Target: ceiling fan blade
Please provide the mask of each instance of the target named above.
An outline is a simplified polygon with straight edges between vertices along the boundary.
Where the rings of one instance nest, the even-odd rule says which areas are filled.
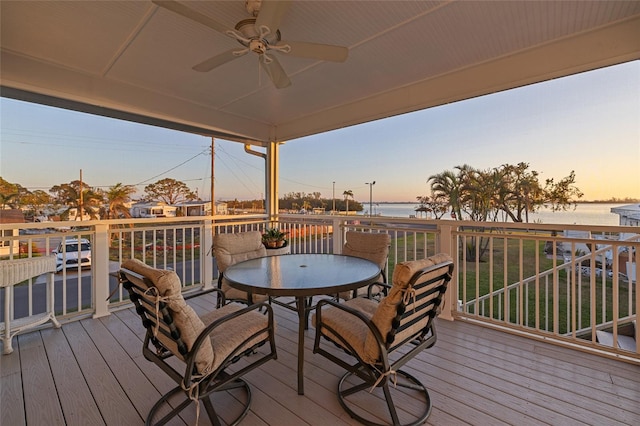
[[[260,55],[259,59],[261,65],[267,73],[275,86],[279,89],[285,88],[291,85],[291,81],[275,56],[270,56],[270,60],[265,60],[265,55]]]
[[[288,41],[286,42],[282,41],[275,46],[283,46],[288,45],[292,48],[288,54],[292,56],[335,62],[344,62],[348,56],[348,48],[340,46],[303,42]]]
[[[207,72],[213,70],[213,69],[244,55],[248,52],[248,49],[240,50],[236,49],[232,49],[210,58],[192,67],[193,70],[200,72]]]
[[[259,13],[256,19],[255,26],[256,29],[259,33],[262,26],[266,26],[273,35],[279,29],[282,19],[289,7],[291,1],[273,1],[263,0]]]
[[[180,15],[184,17],[200,23],[214,30],[226,35],[226,32],[230,30],[229,28],[222,24],[221,24],[207,16],[190,8],[179,2],[171,0],[152,0],[152,2],[158,6]]]

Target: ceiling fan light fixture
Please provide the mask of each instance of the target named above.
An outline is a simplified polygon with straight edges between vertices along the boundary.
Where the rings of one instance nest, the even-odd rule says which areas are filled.
[[[263,41],[258,39],[251,39],[249,43],[249,49],[254,52],[258,54],[263,54],[267,51],[267,47]]]

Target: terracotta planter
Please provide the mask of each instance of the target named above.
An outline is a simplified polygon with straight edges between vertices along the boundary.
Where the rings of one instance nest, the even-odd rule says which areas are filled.
[[[263,242],[263,243],[267,249],[272,249],[281,248],[287,245],[287,241],[285,240],[268,240]]]

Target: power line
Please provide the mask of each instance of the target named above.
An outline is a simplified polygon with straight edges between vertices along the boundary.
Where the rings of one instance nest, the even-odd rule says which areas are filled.
[[[148,151],[149,147],[153,147],[154,153],[163,150],[173,152],[178,150],[183,151],[187,146],[178,145],[174,143],[170,143],[164,144],[157,141],[148,141],[137,139],[124,139],[112,137],[107,138],[85,135],[74,135],[51,132],[26,132],[3,128],[2,133],[4,143],[10,143],[22,145],[33,145],[57,147],[71,147],[75,149],[100,149],[110,151]],[[61,141],[64,143],[55,143],[55,141]]]
[[[157,175],[142,181],[134,185],[134,186],[138,186],[157,178],[176,169],[181,166],[189,162],[208,151],[208,149],[207,149],[203,151],[202,151],[194,156],[175,166]]]

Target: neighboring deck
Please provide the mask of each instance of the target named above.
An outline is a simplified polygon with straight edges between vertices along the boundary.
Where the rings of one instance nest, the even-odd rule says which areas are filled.
[[[426,424],[441,425],[475,424],[482,425],[515,424],[591,425],[640,424],[640,367],[563,348],[462,322],[442,321],[438,323],[438,342],[407,365],[413,374],[422,378],[430,391],[434,408]],[[141,351],[142,325],[131,308],[97,320],[89,319],[64,325],[61,329],[48,329],[22,335],[14,340],[15,353],[0,357],[0,425],[139,425],[155,401],[175,385],[158,367],[144,359]],[[356,424],[341,408],[335,395],[338,379],[344,371],[312,352],[313,327],[306,334],[305,396],[296,395],[297,318],[294,313],[275,306],[278,326],[277,335],[278,358],[251,372],[246,377],[253,389],[253,408],[241,425],[323,425]],[[200,311],[213,308],[212,300],[201,300],[193,307]],[[190,408],[192,418],[186,418],[187,424],[195,424],[195,409]],[[208,422],[203,409],[200,424]]]

